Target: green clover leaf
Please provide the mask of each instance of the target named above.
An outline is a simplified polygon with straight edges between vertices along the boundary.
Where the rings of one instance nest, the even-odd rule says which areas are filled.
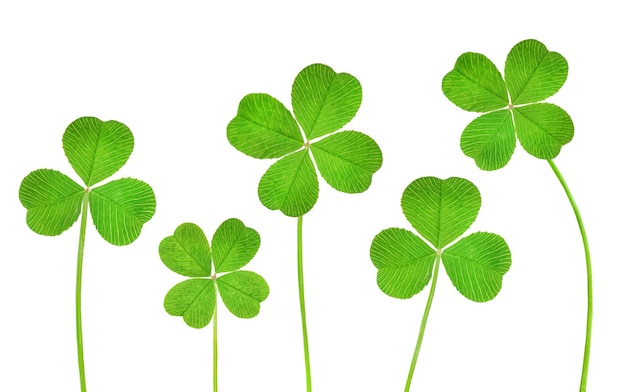
[[[39,169],[32,172],[23,179],[19,191],[19,198],[22,204],[27,210],[26,221],[31,230],[39,234],[51,236],[59,235],[73,225],[80,215],[84,189],[70,178],[58,171],[47,169]]]
[[[495,298],[501,288],[503,275],[509,270],[511,262],[511,254],[506,242],[498,235],[485,232],[476,232],[460,240],[445,250],[442,254],[442,260],[447,273],[457,290],[469,299],[479,302],[483,302]]]
[[[46,169],[35,170],[26,176],[20,185],[19,198],[22,204],[27,210],[26,224],[37,233],[51,236],[58,235],[71,227],[80,215],[83,198],[87,198],[87,203],[97,230],[106,241],[115,245],[126,245],[138,238],[143,224],[150,220],[155,213],[156,203],[154,193],[148,184],[132,178],[124,178],[90,189],[90,187],[106,179],[119,170],[127,161],[133,149],[134,139],[128,127],[117,121],[102,121],[94,117],[82,117],[70,123],[63,136],[63,148],[70,163],[86,186],[81,186],[66,175],[54,170]]]
[[[87,186],[91,186],[109,177],[120,169],[127,161],[134,147],[134,141],[131,131],[123,124],[116,121],[103,122],[95,117],[84,117],[76,120],[69,125],[63,136],[63,147],[66,155],[71,165]]]
[[[568,64],[564,57],[558,53],[549,51],[541,42],[530,39],[519,43],[512,48],[507,57],[504,69],[504,78],[493,63],[484,55],[470,52],[462,54],[457,60],[453,70],[444,76],[441,89],[449,100],[464,110],[485,113],[470,123],[463,132],[461,139],[461,146],[463,153],[474,159],[478,167],[484,170],[494,170],[504,167],[510,159],[515,148],[515,135],[527,153],[541,159],[553,159],[558,155],[562,147],[572,140],[574,132],[573,122],[568,114],[561,108],[553,104],[540,102],[555,94],[562,86],[567,78]]]
[[[500,290],[503,276],[508,270],[511,263],[511,255],[505,240],[495,234],[480,232],[469,235],[450,245],[466,232],[477,217],[481,202],[479,191],[469,180],[454,177],[443,180],[433,177],[423,177],[412,182],[405,190],[402,197],[401,204],[404,215],[421,237],[405,229],[395,228],[385,229],[374,238],[370,250],[371,260],[378,270],[377,281],[380,288],[384,293],[397,298],[409,298],[421,291],[431,279],[433,267],[440,257],[450,279],[459,292],[468,299],[479,302],[492,300]]]
[[[373,174],[382,166],[382,154],[376,142],[365,134],[355,131],[337,131],[347,124],[356,114],[362,99],[361,85],[357,79],[346,73],[337,73],[331,68],[322,64],[313,64],[302,70],[296,77],[292,87],[292,100],[293,114],[279,101],[267,94],[250,94],[241,99],[236,117],[227,126],[227,136],[230,143],[241,152],[258,159],[281,158],[266,171],[260,181],[258,191],[261,203],[271,210],[279,210],[288,216],[302,216],[313,208],[318,198],[319,186],[315,163],[321,175],[330,186],[342,192],[351,193],[362,193],[370,186]]]
[[[178,274],[192,278],[175,285],[165,296],[164,306],[167,313],[174,316],[182,316],[186,324],[194,328],[202,328],[209,324],[214,314],[217,304],[217,291],[230,312],[239,318],[252,318],[260,312],[260,303],[269,296],[269,288],[265,280],[259,275],[253,272],[239,270],[251,261],[260,246],[260,236],[254,229],[247,227],[239,220],[233,218],[222,223],[215,233],[210,244],[201,228],[192,223],[184,223],[178,226],[173,235],[162,240],[159,246],[159,256],[167,267]]]

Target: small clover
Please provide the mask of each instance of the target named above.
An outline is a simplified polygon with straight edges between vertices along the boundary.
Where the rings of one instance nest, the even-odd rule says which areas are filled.
[[[269,288],[265,280],[258,274],[248,271],[237,271],[251,261],[260,246],[260,236],[254,229],[246,227],[239,219],[229,219],[222,223],[216,231],[210,245],[202,230],[197,225],[190,223],[183,223],[175,230],[174,235],[164,238],[159,245],[159,253],[162,261],[170,269],[178,274],[192,278],[175,285],[166,295],[164,303],[165,309],[172,316],[182,316],[187,325],[194,328],[202,328],[209,324],[216,310],[218,292],[229,311],[237,317],[248,318],[256,316],[260,310],[260,303],[266,299],[269,294]]]
[[[377,269],[377,284],[382,291],[391,297],[407,299],[423,290],[432,278],[431,288],[405,390],[409,390],[413,373],[435,289],[440,259],[452,283],[461,294],[472,301],[483,302],[493,299],[501,289],[503,276],[509,270],[511,263],[511,253],[504,239],[493,233],[477,232],[459,239],[476,219],[481,203],[480,192],[470,181],[454,177],[443,180],[433,177],[423,177],[412,182],[402,194],[401,205],[405,217],[421,237],[409,230],[398,228],[388,228],[376,235],[371,244],[370,253],[371,260]]]
[[[260,247],[260,236],[254,229],[246,227],[240,220],[232,218],[225,221],[220,225],[214,235],[210,244],[201,228],[192,223],[184,223],[178,226],[173,235],[162,240],[159,246],[160,258],[167,267],[178,274],[192,278],[174,285],[165,296],[164,306],[167,313],[173,316],[182,316],[186,324],[194,328],[203,328],[213,320],[213,390],[218,391],[217,310],[217,296],[218,292],[228,310],[239,318],[252,318],[260,312],[260,303],[269,296],[269,288],[265,280],[259,275],[253,272],[239,270],[251,261]]]
[[[321,175],[331,187],[350,194],[363,192],[370,186],[373,174],[382,166],[382,154],[376,142],[365,134],[355,131],[336,132],[353,118],[361,103],[362,95],[360,81],[346,73],[335,73],[332,68],[321,64],[313,64],[302,70],[297,76],[292,87],[292,104],[295,118],[281,102],[267,94],[249,94],[241,100],[236,117],[228,124],[227,135],[229,142],[238,150],[257,159],[279,158],[261,178],[258,190],[260,201],[269,209],[282,211],[286,216],[299,217],[312,209],[318,198],[319,186],[314,161]]]
[[[102,121],[94,117],[82,117],[70,123],[63,136],[63,149],[71,165],[86,186],[80,185],[65,174],[52,169],[38,169],[28,174],[23,180],[19,189],[19,200],[27,210],[26,223],[35,233],[51,236],[59,235],[71,227],[82,213],[79,240],[76,292],[77,346],[81,390],[85,392],[86,388],[83,353],[81,313],[81,292],[82,266],[88,210],[91,211],[92,220],[97,230],[104,239],[113,245],[127,245],[137,239],[144,223],[150,220],[155,213],[156,201],[152,188],[144,182],[131,178],[124,178],[111,181],[103,185],[92,187],[117,172],[126,163],[134,147],[134,138],[128,127],[117,121]]]
[[[574,132],[573,122],[568,114],[560,107],[550,103],[540,102],[555,94],[565,82],[568,72],[568,63],[559,53],[548,51],[545,45],[535,40],[525,40],[514,46],[508,54],[504,69],[504,78],[493,63],[484,55],[470,52],[462,54],[457,60],[453,69],[443,78],[442,89],[447,98],[459,107],[467,111],[486,113],[472,121],[465,129],[461,137],[461,147],[464,154],[474,159],[478,167],[484,170],[494,170],[504,167],[512,156],[516,143],[516,135],[524,149],[533,156],[542,159],[553,159],[559,154],[561,147],[572,140]]]

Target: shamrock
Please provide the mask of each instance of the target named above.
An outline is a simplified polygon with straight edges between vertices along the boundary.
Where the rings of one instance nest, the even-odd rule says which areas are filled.
[[[266,299],[269,294],[269,288],[265,280],[258,274],[248,271],[236,271],[251,261],[260,246],[260,236],[254,229],[246,227],[240,220],[232,218],[225,221],[219,226],[212,239],[211,246],[201,228],[192,223],[184,223],[178,226],[173,235],[162,240],[159,246],[160,258],[167,267],[178,274],[192,278],[175,285],[167,294],[164,303],[165,310],[172,316],[182,316],[186,324],[194,328],[202,328],[208,325],[216,311],[216,299],[218,290],[225,305],[233,315],[243,318],[252,318],[260,312],[260,303]]]
[[[493,299],[500,290],[503,276],[508,270],[511,262],[510,252],[506,243],[500,236],[491,233],[479,232],[469,235],[450,245],[462,235],[476,219],[481,203],[480,192],[469,180],[454,177],[443,180],[433,177],[423,177],[412,182],[405,190],[402,196],[401,204],[404,215],[414,228],[430,245],[410,231],[398,228],[385,229],[374,238],[371,248],[371,257],[374,264],[378,269],[377,281],[381,290],[392,297],[401,298],[409,298],[418,293],[427,285],[431,277],[433,266],[441,259],[452,282],[459,292],[470,300],[484,302]]]
[[[76,297],[77,346],[81,390],[86,392],[86,385],[83,354],[81,296],[82,267],[84,250],[87,216],[89,209],[96,229],[105,240],[114,245],[126,245],[132,243],[140,234],[143,224],[150,220],[155,213],[156,201],[152,188],[144,182],[131,178],[118,179],[96,187],[92,187],[115,173],[126,163],[134,147],[134,138],[128,127],[117,121],[102,121],[94,117],[82,117],[70,123],[63,136],[63,148],[70,164],[86,186],[81,186],[69,177],[59,171],[48,169],[39,169],[32,172],[23,179],[19,189],[19,200],[27,210],[26,223],[35,233],[51,236],[59,235],[71,227],[82,213],[77,266]]]
[[[481,198],[478,189],[468,180],[454,177],[443,180],[433,177],[425,177],[414,180],[403,192],[401,204],[404,215],[420,236],[411,231],[400,228],[388,228],[376,235],[371,244],[370,257],[377,270],[377,284],[384,293],[392,297],[406,299],[420,292],[433,279],[405,389],[409,390],[413,374],[435,290],[440,260],[456,289],[465,297],[476,302],[484,302],[493,299],[501,289],[503,276],[509,269],[511,262],[511,253],[504,239],[494,233],[476,232],[458,240],[475,220],[481,205]]]
[[[131,178],[122,178],[94,188],[93,186],[109,177],[116,172],[126,163],[134,147],[134,138],[128,127],[121,123],[113,120],[104,122],[94,117],[82,117],[70,123],[63,136],[63,148],[70,163],[86,186],[81,186],[69,177],[59,171],[48,169],[39,169],[32,172],[23,179],[19,191],[19,198],[22,204],[27,210],[26,224],[36,233],[51,236],[58,235],[72,226],[82,212],[86,217],[88,205],[96,229],[105,240],[115,245],[126,245],[132,243],[139,236],[142,227],[155,213],[156,201],[151,187],[144,182]]]
[[[567,78],[568,66],[567,61],[559,53],[548,51],[546,47],[538,41],[530,39],[519,43],[512,48],[507,57],[504,69],[504,79],[493,63],[484,55],[470,52],[462,54],[457,60],[453,70],[443,77],[442,88],[444,93],[449,100],[464,110],[475,112],[487,112],[471,122],[462,133],[461,142],[462,151],[474,160],[482,170],[494,170],[504,167],[512,156],[516,143],[515,134],[524,149],[533,156],[542,159],[553,159],[559,154],[561,147],[572,140],[574,131],[573,123],[569,115],[560,107],[550,103],[540,102],[555,94],[562,86]]]
[[[238,150],[257,159],[279,158],[261,178],[258,189],[259,197],[263,205],[272,210],[281,210],[286,216],[299,217],[311,210],[318,198],[319,186],[314,161],[321,175],[330,186],[342,192],[351,193],[364,192],[371,183],[373,174],[382,166],[382,154],[376,142],[365,134],[355,131],[336,132],[353,118],[361,103],[362,95],[360,82],[354,77],[346,73],[335,73],[332,68],[321,64],[313,64],[302,70],[297,76],[292,87],[292,104],[295,118],[281,102],[267,94],[248,94],[240,101],[236,117],[228,124],[227,135],[229,142]]]

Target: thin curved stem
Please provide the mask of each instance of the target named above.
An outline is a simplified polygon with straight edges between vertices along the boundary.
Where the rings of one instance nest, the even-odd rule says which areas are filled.
[[[217,328],[217,302],[216,304],[213,316],[213,388],[214,392],[218,392],[218,351]]]
[[[439,250],[436,257],[430,292],[426,305],[423,316],[417,341],[414,353],[412,359],[406,384],[404,392],[409,392],[412,380],[413,375],[418,357],[422,342],[426,326],[435,291],[437,281],[439,265],[440,264],[441,256]]]
[[[569,200],[575,215],[580,231],[585,252],[587,279],[587,309],[586,336],[580,386],[579,392],[586,391],[591,342],[592,327],[593,305],[592,272],[591,260],[589,246],[586,233],[580,212],[568,187],[564,178],[552,160],[547,160],[562,186]]]
[[[311,376],[308,341],[308,335],[306,323],[306,315],[304,293],[303,261],[302,238],[302,226],[303,216],[298,217],[297,230],[297,242],[298,264],[298,273],[299,295],[300,306],[304,349],[305,368],[306,372],[307,392],[312,392]]]
[[[83,262],[84,248],[88,210],[89,188],[84,192],[81,214],[81,221],[78,250],[77,263],[76,288],[76,310],[76,332],[77,344],[78,362],[80,378],[81,391],[86,392],[86,384],[83,349],[82,326],[81,298],[82,280],[82,266]]]

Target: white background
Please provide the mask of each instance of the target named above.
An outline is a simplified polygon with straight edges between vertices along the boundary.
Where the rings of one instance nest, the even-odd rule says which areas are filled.
[[[564,55],[571,69],[562,91],[547,100],[565,108],[574,120],[576,135],[556,160],[576,198],[586,223],[594,263],[595,317],[588,391],[626,391],[624,255],[624,146],[624,15],[616,2],[497,1],[487,2],[354,2],[316,1],[131,2],[127,1],[88,2],[46,1],[3,2],[0,8],[0,185],[0,223],[2,250],[0,265],[0,391],[79,391],[74,324],[74,282],[79,223],[58,237],[39,236],[28,229],[18,195],[19,182],[32,170],[51,167],[78,179],[63,154],[61,139],[67,124],[82,115],[122,121],[134,132],[135,149],[127,164],[113,178],[132,176],[152,184],[157,197],[157,212],[134,244],[117,248],[101,239],[89,221],[83,279],[85,358],[89,391],[209,391],[212,383],[211,327],[196,331],[163,311],[162,300],[168,289],[183,279],[161,264],[157,244],[183,222],[196,222],[210,237],[221,221],[235,216],[261,233],[262,248],[247,268],[263,275],[272,289],[257,318],[242,321],[219,307],[220,391],[305,391],[296,272],[296,220],[261,206],[256,191],[258,181],[271,162],[252,159],[232,148],[226,138],[226,125],[234,117],[240,98],[251,92],[268,92],[290,107],[291,82],[302,68],[317,61],[358,77],[363,87],[363,104],[347,128],[365,132],[379,143],[385,160],[368,191],[358,195],[341,194],[322,182],[318,204],[304,219],[306,291],[314,391],[402,391],[428,291],[404,301],[387,297],[378,288],[368,250],[373,236],[386,227],[410,227],[398,206],[403,189],[421,176],[466,177],[480,188],[484,204],[471,231],[492,231],[505,237],[513,253],[513,264],[496,299],[483,305],[466,300],[441,273],[413,383],[413,391],[577,391],[583,350],[586,294],[583,249],[574,216],[559,183],[546,162],[531,157],[518,146],[510,164],[497,172],[482,172],[458,148],[462,130],[476,115],[457,109],[441,92],[441,80],[463,51],[486,53],[501,70],[510,47],[524,39],[535,38]]]

